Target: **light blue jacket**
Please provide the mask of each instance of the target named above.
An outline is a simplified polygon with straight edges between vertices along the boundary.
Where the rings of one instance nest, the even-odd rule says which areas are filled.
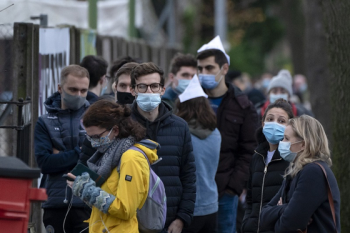
[[[193,147],[193,151],[195,159],[196,171],[196,188],[197,192],[194,212],[194,216],[199,216],[208,215],[214,213],[218,211],[218,195],[217,186],[215,181],[215,177],[219,161],[220,153],[221,141],[221,137],[220,133],[217,128],[213,131],[201,129],[193,129],[190,125],[190,129]]]

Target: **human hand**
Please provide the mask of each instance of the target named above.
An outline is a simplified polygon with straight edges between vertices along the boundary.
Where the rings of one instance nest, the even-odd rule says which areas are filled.
[[[173,221],[168,228],[168,233],[181,233],[184,225],[185,224],[181,221],[183,220],[177,219]]]
[[[277,206],[283,205],[282,198],[280,196],[279,202],[278,200]]]
[[[59,152],[60,151],[55,148],[52,148],[53,152],[53,154],[58,154]]]
[[[75,181],[71,181],[67,180],[67,184],[71,189],[73,186],[74,182]],[[71,173],[67,173],[67,176],[73,179],[74,180],[76,179],[76,176]]]

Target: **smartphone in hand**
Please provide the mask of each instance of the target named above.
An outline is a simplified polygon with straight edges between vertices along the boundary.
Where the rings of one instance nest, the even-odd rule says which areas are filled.
[[[74,179],[73,179],[66,174],[63,174],[62,177],[69,181],[74,181]]]

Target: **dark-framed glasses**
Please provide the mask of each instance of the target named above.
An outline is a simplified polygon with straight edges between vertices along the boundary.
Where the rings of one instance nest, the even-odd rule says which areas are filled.
[[[108,129],[99,134],[93,135],[89,136],[91,135],[85,134],[87,139],[90,141],[95,140],[99,140],[104,133],[108,131],[110,131],[108,135],[106,136],[109,136],[113,128],[109,130]]]
[[[141,83],[142,84],[136,84],[136,87],[139,93],[146,93],[148,89],[149,86],[151,90],[154,93],[159,92],[161,88],[162,86],[163,88],[163,85],[159,83],[153,83],[149,85]]]

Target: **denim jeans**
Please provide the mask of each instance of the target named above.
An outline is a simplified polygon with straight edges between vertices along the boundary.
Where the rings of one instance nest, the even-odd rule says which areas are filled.
[[[236,231],[236,220],[237,212],[238,200],[238,196],[225,193],[224,194],[224,195],[219,198],[219,202],[218,221],[218,232],[221,233],[235,233]]]

